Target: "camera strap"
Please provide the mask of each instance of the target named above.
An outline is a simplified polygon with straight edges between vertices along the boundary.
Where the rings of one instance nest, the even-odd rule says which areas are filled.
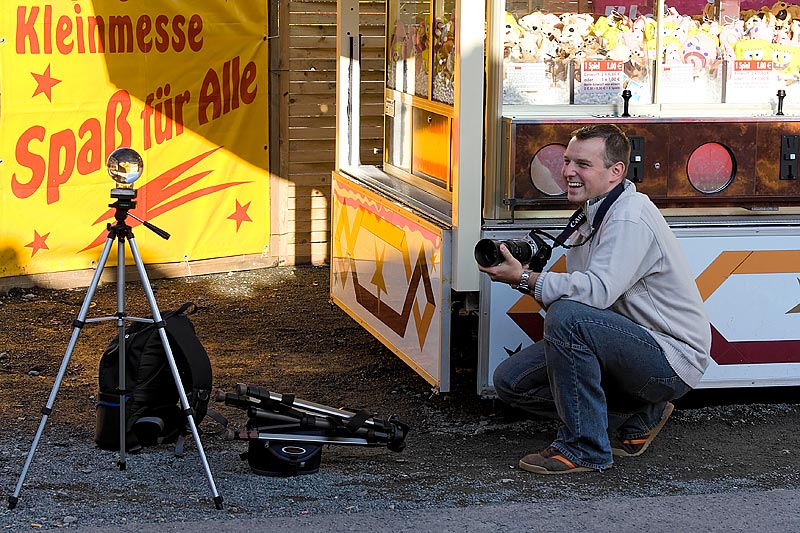
[[[568,248],[576,246],[581,246],[589,242],[601,224],[607,212],[616,199],[621,195],[625,188],[623,180],[609,192],[600,205],[592,221],[592,229],[591,233],[587,239],[578,245],[565,245],[566,241],[576,230],[581,225],[586,221],[587,217],[583,207],[576,210],[570,218],[567,225],[561,233],[553,240],[554,247],[561,246]]]

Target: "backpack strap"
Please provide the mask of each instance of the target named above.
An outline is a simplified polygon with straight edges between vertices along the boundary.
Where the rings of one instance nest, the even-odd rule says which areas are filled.
[[[197,308],[194,303],[189,302],[180,307],[171,319],[167,321],[166,330],[170,337],[178,346],[186,361],[186,366],[190,373],[191,383],[183,383],[188,392],[190,406],[194,412],[195,421],[199,423],[206,414],[212,386],[212,368],[207,352],[197,337],[193,325],[187,315],[196,312]],[[189,313],[185,313],[189,308],[194,308]]]
[[[213,409],[208,409],[206,413],[208,417],[212,419],[224,428],[227,428],[229,423],[226,417],[217,411]]]
[[[180,308],[176,310],[173,314],[178,315],[183,315],[188,316],[197,313],[199,309],[195,303],[191,302],[185,302]],[[187,312],[190,308],[192,310]]]

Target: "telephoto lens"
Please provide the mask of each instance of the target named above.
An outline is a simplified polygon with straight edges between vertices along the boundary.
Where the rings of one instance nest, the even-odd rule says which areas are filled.
[[[529,262],[533,255],[533,251],[530,244],[526,241],[518,240],[503,240],[481,239],[476,245],[474,251],[475,258],[478,264],[485,268],[498,265],[502,263],[504,259],[500,250],[500,245],[504,244],[511,254],[511,255],[524,264]]]
[[[541,272],[551,257],[552,249],[542,238],[535,234],[534,230],[525,239],[511,239],[503,240],[483,239],[479,240],[474,249],[475,259],[480,266],[487,268],[501,264],[504,260],[500,249],[500,245],[505,245],[511,255],[521,263],[536,272]]]

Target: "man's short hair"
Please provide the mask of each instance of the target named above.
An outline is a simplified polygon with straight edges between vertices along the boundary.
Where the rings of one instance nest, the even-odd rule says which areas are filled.
[[[599,138],[603,139],[605,144],[604,161],[607,169],[619,161],[624,163],[627,170],[630,160],[631,147],[628,139],[624,132],[618,127],[612,124],[599,123],[597,124],[591,124],[580,128],[572,132],[572,136],[579,140],[585,140],[593,138]]]

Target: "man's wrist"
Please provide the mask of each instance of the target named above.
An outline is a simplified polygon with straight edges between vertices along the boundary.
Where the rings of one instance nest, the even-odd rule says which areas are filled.
[[[533,272],[529,270],[524,270],[521,275],[519,283],[516,286],[512,287],[523,293],[528,294],[530,293],[530,278]]]

